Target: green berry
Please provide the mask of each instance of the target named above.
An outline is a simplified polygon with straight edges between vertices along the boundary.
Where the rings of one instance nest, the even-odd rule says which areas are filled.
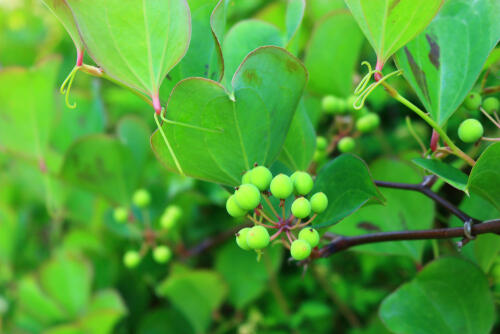
[[[326,138],[321,136],[318,136],[316,139],[316,149],[320,151],[325,151],[327,147],[328,144]]]
[[[298,172],[293,173],[291,177],[291,179],[293,183],[295,191],[295,193],[301,195],[305,195],[309,193],[312,189],[314,184],[312,177],[306,172],[300,171],[296,171]]]
[[[326,195],[322,192],[318,192],[313,195],[310,200],[311,208],[313,212],[317,213],[321,213],[325,211],[328,205],[328,199]]]
[[[157,246],[153,251],[153,259],[158,263],[165,263],[169,261],[172,255],[172,253],[169,247],[165,246]]]
[[[499,100],[495,97],[488,97],[483,101],[482,105],[485,111],[489,113],[498,112],[499,108],[500,108],[500,104]]]
[[[235,195],[231,195],[227,200],[226,203],[226,209],[229,214],[233,217],[237,218],[245,216],[247,212],[247,210],[242,209],[238,204],[235,199]]]
[[[482,124],[478,121],[474,119],[467,119],[461,123],[458,129],[458,135],[461,140],[466,143],[471,143],[475,142],[481,138],[484,132]]]
[[[137,251],[132,250],[128,250],[124,255],[123,260],[124,265],[128,268],[135,268],[139,264],[141,260],[141,256],[140,255]]]
[[[463,103],[463,106],[467,109],[471,111],[476,110],[480,107],[481,103],[481,96],[479,93],[475,92],[470,92],[466,97]]]
[[[173,228],[181,217],[182,215],[182,210],[179,206],[175,205],[169,205],[165,210],[160,219],[160,223],[161,227],[165,229],[169,229]]]
[[[138,189],[133,195],[133,196],[132,200],[135,205],[140,208],[144,208],[148,206],[150,204],[151,200],[151,196],[149,192],[145,189]]]
[[[352,95],[350,95],[347,99],[346,101],[347,105],[347,110],[351,111],[349,112],[353,112],[355,111],[354,106],[354,104],[356,100],[356,96]]]
[[[343,137],[338,143],[338,147],[339,151],[343,153],[347,153],[353,151],[355,147],[355,140],[351,137]]]
[[[332,95],[328,95],[322,98],[322,108],[325,112],[330,113],[337,114],[345,112],[347,105],[346,101],[340,98],[336,97]]]
[[[239,247],[244,250],[250,250],[250,247],[248,246],[247,239],[247,235],[250,230],[252,230],[248,227],[244,227],[246,228],[243,228],[236,233],[236,242]]]
[[[318,231],[310,227],[306,227],[299,232],[298,238],[307,242],[312,248],[316,247],[319,243],[320,239]]]
[[[252,170],[250,170],[246,172],[245,173],[242,178],[242,183],[240,184],[250,184],[251,182],[251,174]]]
[[[252,172],[250,179],[251,179],[251,184],[255,185],[260,191],[264,191],[268,189],[270,184],[272,180],[272,175],[271,171],[267,168],[263,166],[258,166],[253,169]]]
[[[270,241],[270,237],[268,232],[266,228],[262,226],[258,225],[251,228],[250,229],[247,233],[246,239],[248,247],[251,249],[258,250],[265,248],[269,243]]]
[[[277,174],[279,175],[275,176],[271,182],[270,187],[271,192],[273,196],[279,199],[285,199],[289,197],[292,193],[293,191],[293,183],[291,179],[287,175],[283,174]]]
[[[365,133],[370,132],[374,130],[378,127],[380,123],[380,119],[377,113],[369,112],[363,116],[359,118],[356,122],[356,129],[362,133]]]
[[[126,208],[122,207],[117,207],[113,212],[113,216],[115,221],[121,223],[127,222],[126,221],[128,217],[128,211]]]
[[[291,254],[292,257],[296,260],[300,261],[305,259],[310,256],[311,251],[311,247],[308,242],[307,242],[303,240],[299,239],[292,242],[290,250]]]
[[[253,210],[259,205],[261,197],[259,189],[255,185],[251,184],[242,184],[235,193],[235,200],[239,207],[245,210]],[[252,174],[253,176],[253,171]]]
[[[292,214],[296,217],[301,219],[306,217],[310,215],[311,211],[311,205],[309,201],[305,198],[304,197],[300,197],[295,200],[292,204],[291,209]]]

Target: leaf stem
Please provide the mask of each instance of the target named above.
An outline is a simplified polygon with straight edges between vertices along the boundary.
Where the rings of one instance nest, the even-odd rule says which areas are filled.
[[[168,140],[158,119],[158,115],[155,111],[154,116],[154,118],[158,128],[159,133],[160,132],[163,139],[169,151],[180,174],[183,176],[185,175],[175,154]]]

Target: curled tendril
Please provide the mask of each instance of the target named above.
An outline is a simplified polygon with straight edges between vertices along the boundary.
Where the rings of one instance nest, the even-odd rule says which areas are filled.
[[[363,61],[361,65],[365,65],[368,69],[368,73],[363,77],[354,91],[355,99],[353,105],[353,109],[359,110],[363,108],[367,97],[371,94],[371,92],[385,81],[391,77],[401,75],[403,71],[399,70],[395,71],[385,76],[383,76],[382,72],[378,70],[373,70],[371,66],[367,61]],[[383,77],[381,79],[373,83],[368,86],[372,76],[377,73]]]
[[[69,96],[74,79],[78,71],[80,70],[81,66],[75,66],[66,78],[62,84],[60,88],[60,93],[64,95],[65,95],[65,103],[67,107],[71,109],[75,109],[76,107],[76,103],[71,104],[69,101]]]

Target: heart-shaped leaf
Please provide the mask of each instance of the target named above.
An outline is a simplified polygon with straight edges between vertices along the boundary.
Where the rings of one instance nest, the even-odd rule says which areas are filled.
[[[305,62],[310,74],[310,80],[308,86],[308,90],[318,94],[332,94],[338,96],[347,97],[352,92],[353,86],[353,77],[363,42],[363,35],[353,18],[347,10],[339,10],[330,14],[320,21],[315,28],[306,52]]]
[[[189,8],[185,0],[167,0],[163,1],[145,0],[129,0],[125,2],[121,0],[64,0],[71,8],[83,41],[89,54],[100,67],[111,77],[145,94],[151,96],[154,100],[158,98],[159,88],[163,80],[170,70],[180,61],[186,52],[189,44],[191,29]]]
[[[411,160],[417,165],[427,170],[443,179],[447,183],[459,190],[466,191],[466,188],[468,180],[468,176],[464,173],[458,169],[439,160],[434,159],[416,158]]]
[[[168,170],[196,178],[218,183],[235,186],[240,183],[241,175],[255,163],[268,166],[275,160],[280,152],[306,82],[307,74],[301,62],[285,50],[277,47],[262,47],[251,53],[240,66],[232,81],[234,91],[230,94],[218,83],[210,80],[198,78],[190,78],[180,82],[174,89],[168,103],[166,112],[168,119],[162,127],[171,149],[165,143],[161,133],[157,131],[151,136],[151,143],[157,157]]]
[[[471,171],[468,182],[467,187],[468,190],[479,195],[490,202],[492,204],[500,211],[500,170],[499,166],[500,158],[500,143],[496,143],[489,146],[482,154]]]
[[[362,160],[355,156],[350,154],[344,154],[333,160],[324,166],[319,172],[315,182],[315,186],[312,193],[321,191],[327,195],[329,203],[326,211],[318,215],[314,222],[317,227],[323,227],[333,225],[354,212],[371,200],[383,202],[384,198],[378,190],[373,181],[367,166]]]
[[[440,125],[444,124],[460,105],[476,81],[490,52],[500,39],[500,2],[493,0],[456,0],[447,1],[440,12],[423,33],[397,53],[396,60],[398,67],[402,69],[406,78],[417,94],[420,100],[433,119],[437,121]]]
[[[58,19],[64,27],[72,39],[76,47],[77,53],[81,53],[84,47],[76,25],[76,23],[70,9],[64,1],[65,0],[41,0],[46,6]]]
[[[467,334],[486,334],[491,332],[495,317],[494,304],[486,276],[473,264],[458,258],[443,258],[428,265],[421,271],[413,281],[404,285],[386,298],[383,302],[380,309],[380,316],[387,327],[394,333],[417,334],[429,334],[433,333],[446,334],[462,333]]]
[[[354,17],[368,40],[374,49],[377,55],[377,69],[381,69],[384,63],[399,49],[410,41],[428,25],[439,10],[444,0],[345,0]]]

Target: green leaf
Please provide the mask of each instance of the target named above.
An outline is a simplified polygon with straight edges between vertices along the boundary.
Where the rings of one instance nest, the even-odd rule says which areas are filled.
[[[212,314],[221,304],[227,294],[227,287],[219,275],[214,272],[206,270],[197,270],[172,274],[157,287],[157,294],[167,298],[179,310],[183,313],[197,333],[204,333],[210,324],[212,318]]]
[[[43,266],[39,274],[39,279],[42,289],[55,301],[64,308],[64,309],[71,317],[75,317],[83,312],[90,298],[92,277],[91,268],[89,264],[78,258],[68,256],[64,254],[60,254]]]
[[[231,88],[231,79],[240,65],[250,52],[260,47],[270,45],[284,47],[284,41],[280,30],[276,27],[268,23],[257,20],[246,20],[236,23],[228,32],[224,39],[223,49],[225,68],[223,83],[229,91]]]
[[[417,165],[442,178],[445,182],[459,190],[466,191],[468,176],[464,173],[458,169],[439,160],[435,159],[416,158],[411,160]]]
[[[274,162],[281,150],[306,81],[307,74],[301,62],[281,48],[271,47],[263,47],[252,52],[242,64],[233,79],[233,92],[230,96],[221,85],[213,81],[197,78],[183,80],[174,90],[167,106],[167,116],[169,121],[164,123],[162,127],[177,161],[177,165],[171,152],[165,144],[160,132],[156,131],[152,136],[151,143],[157,157],[169,171],[180,173],[179,166],[185,175],[200,179],[232,186],[239,185],[242,173],[255,164],[269,166]]]
[[[148,138],[151,132],[149,128],[144,121],[140,118],[132,116],[126,116],[120,120],[117,126],[117,136],[120,140],[130,151],[133,157],[133,165],[128,167],[139,171],[143,171],[148,158],[151,153],[149,142]]]
[[[476,81],[490,52],[500,38],[500,2],[493,0],[455,0],[446,2],[442,9],[426,30],[404,48],[397,53],[396,60],[398,67],[402,69],[406,78],[417,94],[420,100],[435,121],[443,125],[458,108]]]
[[[189,8],[185,0],[150,1],[136,0],[129,0],[125,2],[118,0],[109,0],[105,1],[97,0],[66,0],[72,11],[84,43],[89,54],[98,65],[111,77],[149,96],[158,96],[161,83],[170,70],[180,61],[185,54],[189,44],[191,29]]]
[[[0,234],[0,266],[7,266],[13,259],[15,254],[15,250],[18,242],[19,236],[19,228],[14,212],[13,212],[7,208],[0,205],[0,231],[3,231]]]
[[[473,243],[469,247],[464,247],[461,251],[462,254],[482,268],[485,273],[488,273],[496,258],[500,250],[500,235],[490,234],[482,234],[477,236]],[[500,212],[491,204],[480,196],[473,194],[469,197],[464,197],[464,198],[459,207],[460,209],[476,219],[483,221],[500,218]],[[463,227],[463,221],[454,216],[450,221],[450,226],[459,227]]]
[[[341,223],[332,228],[331,231],[338,234],[351,236],[369,233],[384,232],[404,230],[415,230],[431,228],[434,218],[434,202],[417,192],[403,191],[398,189],[380,188],[380,192],[386,199],[386,206],[367,206],[347,218]],[[379,160],[369,167],[373,177],[378,180],[397,182],[417,183],[421,181],[421,175],[410,166],[401,161],[388,160]],[[365,252],[411,256],[415,261],[420,262],[426,241],[400,241],[366,245],[355,248]]]
[[[394,333],[417,334],[454,334],[458,333],[469,334],[487,334],[491,332],[495,317],[493,300],[485,275],[475,266],[469,262],[458,258],[443,258],[428,265],[421,271],[413,281],[404,285],[386,298],[380,307],[380,315],[386,326]]]
[[[293,119],[281,152],[278,159],[293,171],[300,170],[306,170],[311,162],[313,157],[316,145],[316,137],[314,128],[305,109],[304,101],[301,101]]]
[[[167,306],[163,308],[154,308],[142,316],[138,327],[138,334],[163,334],[167,333],[186,334],[193,334],[194,332],[187,321],[180,312],[173,308]]]
[[[367,166],[362,160],[355,156],[350,154],[344,154],[333,160],[324,166],[319,172],[315,181],[315,186],[312,193],[321,191],[327,195],[329,203],[326,211],[318,215],[314,222],[316,227],[323,227],[333,225],[354,212],[370,201],[373,200],[383,203],[384,199],[374,183]]]
[[[500,143],[496,143],[491,145],[483,152],[470,172],[467,188],[470,192],[478,194],[495,206],[500,212],[500,170],[499,166],[500,156]]]
[[[287,44],[294,37],[298,30],[303,19],[306,5],[305,0],[289,0],[286,12],[286,38]]]
[[[124,204],[129,202],[132,193],[135,189],[135,182],[137,179],[137,171],[128,167],[134,165],[133,156],[130,151],[116,139],[103,135],[91,135],[77,140],[67,151],[60,174],[65,181],[82,188],[101,195],[112,201]]]
[[[345,0],[354,17],[368,40],[375,51],[377,55],[377,63],[381,66],[399,49],[410,41],[428,25],[439,10],[444,0]]]
[[[313,33],[306,52],[305,63],[310,75],[310,79],[308,85],[308,90],[323,95],[330,94],[343,97],[349,96],[353,89],[353,77],[363,42],[363,36],[355,21],[347,10],[340,10],[332,13],[322,19],[314,29]]]
[[[51,59],[31,69],[11,68],[0,70],[0,147],[10,152],[19,154],[29,159],[40,159],[44,157],[50,136],[51,128],[54,116],[54,101],[53,94],[60,61],[56,59]]]
[[[70,9],[64,1],[65,0],[42,0],[42,2],[58,19],[64,27],[70,36],[74,43],[78,54],[84,50],[83,42],[79,34],[77,26],[72,13]]]
[[[276,272],[280,267],[283,253],[282,248],[277,245],[267,248],[260,262],[256,262],[256,252],[244,251],[236,246],[233,239],[217,253],[215,264],[216,270],[221,274],[229,286],[229,292],[228,299],[237,309],[241,309],[249,304],[260,296],[267,288],[269,277],[266,267],[268,265],[272,272]]]

